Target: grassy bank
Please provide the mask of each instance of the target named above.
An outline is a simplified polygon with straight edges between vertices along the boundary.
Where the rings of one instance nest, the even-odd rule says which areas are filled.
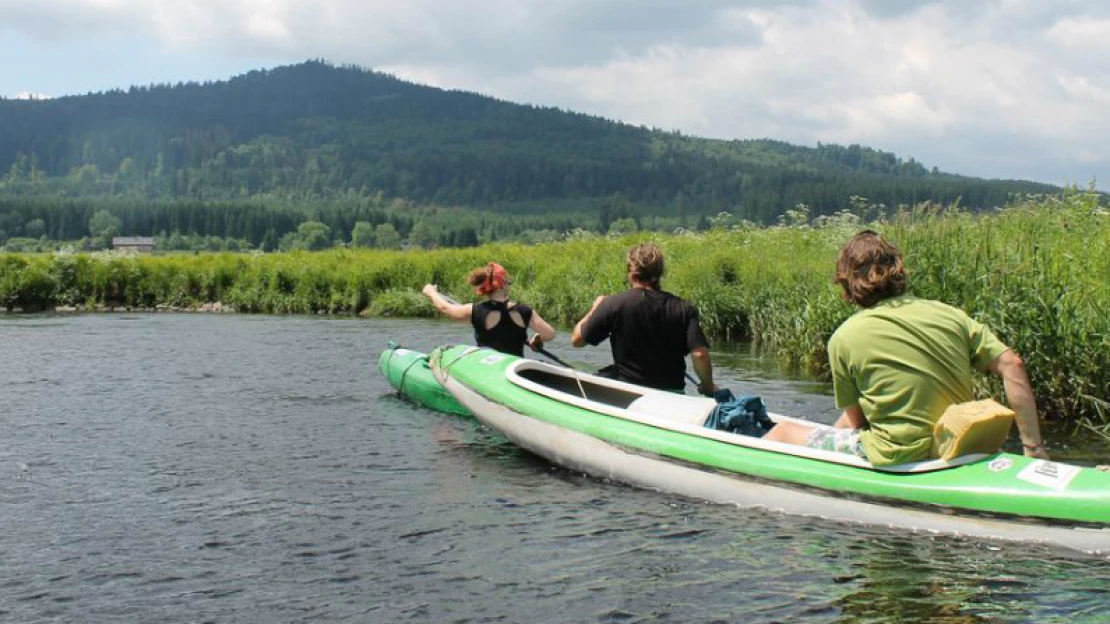
[[[495,258],[514,275],[514,296],[535,306],[544,316],[566,327],[580,318],[597,294],[617,292],[624,287],[624,252],[638,237],[588,237],[537,246],[495,244],[478,248],[409,252],[341,250],[317,253],[127,257],[104,255],[0,255],[0,307],[31,309],[67,305],[189,308],[216,301],[245,313],[308,313],[324,310],[335,313],[405,316],[430,316],[433,311],[418,291],[428,281],[460,299],[468,299],[463,277],[469,269]],[[1048,416],[1110,425],[1110,220],[1092,195],[1070,194],[1063,197],[1020,201],[993,215],[974,217],[952,209],[920,208],[870,225],[900,245],[906,255],[914,293],[960,306],[984,322],[1024,356]],[[650,235],[669,255],[665,287],[697,303],[707,330],[719,338],[755,338],[779,356],[821,375],[826,365],[824,346],[829,336],[854,309],[842,302],[831,280],[838,247],[863,224],[849,214],[812,223],[796,212],[787,224],[775,228],[715,230],[704,234]]]

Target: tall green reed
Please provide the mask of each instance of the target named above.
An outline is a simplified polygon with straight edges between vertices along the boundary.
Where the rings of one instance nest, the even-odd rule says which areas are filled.
[[[650,238],[668,255],[663,287],[697,304],[705,330],[717,339],[750,339],[789,363],[821,375],[827,371],[826,340],[854,309],[843,301],[832,280],[838,248],[863,226],[877,229],[904,251],[912,292],[960,307],[989,326],[1024,358],[1043,409],[1050,417],[1110,424],[1110,219],[1095,195],[1073,192],[1059,196],[1021,199],[994,214],[974,216],[955,208],[925,205],[898,212],[884,221],[866,224],[846,213],[810,222],[802,210],[778,227],[718,229],[698,234],[632,234],[617,238],[580,235],[563,242],[537,245],[494,244],[477,248],[422,251],[344,250],[257,255],[221,254],[132,257],[107,254],[0,255],[0,307],[29,309],[76,304],[143,307],[188,307],[218,301],[246,313],[335,313],[400,316],[431,316],[435,312],[418,291],[429,281],[461,301],[476,300],[464,280],[470,269],[495,260],[513,274],[513,298],[529,303],[551,322],[569,328],[587,311],[596,296],[626,289],[624,255],[631,245]],[[980,391],[998,393],[1000,389],[984,379]]]

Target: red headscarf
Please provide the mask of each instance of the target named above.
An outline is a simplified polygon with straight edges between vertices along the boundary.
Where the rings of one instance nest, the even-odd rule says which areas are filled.
[[[476,287],[478,295],[487,295],[500,289],[508,283],[509,279],[507,271],[500,265],[494,262],[490,262],[486,267],[485,280]]]

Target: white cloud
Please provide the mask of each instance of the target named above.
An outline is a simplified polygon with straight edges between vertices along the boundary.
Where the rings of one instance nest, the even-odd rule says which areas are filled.
[[[1052,41],[1063,46],[1083,49],[1091,53],[1110,50],[1110,19],[1083,16],[1081,17],[1068,17],[1058,20],[1046,33],[1046,37]]]
[[[19,0],[0,0],[0,29],[13,29],[42,39],[55,40],[69,36],[86,34],[94,36],[101,36],[114,31],[125,30],[141,24],[141,20],[135,18],[133,11],[141,8],[136,0],[37,0],[30,2]]]
[[[1057,77],[1057,81],[1063,90],[1077,102],[1088,101],[1095,103],[1110,104],[1110,85],[1104,86],[1093,83],[1091,79],[1085,76],[1062,75]]]
[[[1101,138],[1110,135],[1110,117],[1102,114],[1110,94],[1110,71],[1102,60],[1110,47],[1110,6],[1096,0],[983,0],[703,0],[487,0],[479,3],[454,0],[174,0],[0,0],[0,26],[47,41],[52,37],[109,37],[116,31],[144,32],[170,54],[219,51],[228,58],[270,58],[277,62],[319,57],[384,69],[421,82],[481,92],[511,100],[560,106],[646,125],[723,138],[773,137],[811,145],[817,141],[862,142],[953,171],[978,175],[1082,182],[1094,174],[1110,180],[1110,160]]]

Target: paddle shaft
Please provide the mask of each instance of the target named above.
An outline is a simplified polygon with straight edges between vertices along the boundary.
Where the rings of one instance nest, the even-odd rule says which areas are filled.
[[[542,348],[537,349],[538,352],[548,358],[560,365],[566,368],[572,368],[574,367],[561,359],[557,356],[553,354],[545,348],[541,347]]]
[[[447,295],[443,293],[438,293],[441,297],[449,303],[450,303],[454,305],[460,305],[462,304],[458,301]]]

